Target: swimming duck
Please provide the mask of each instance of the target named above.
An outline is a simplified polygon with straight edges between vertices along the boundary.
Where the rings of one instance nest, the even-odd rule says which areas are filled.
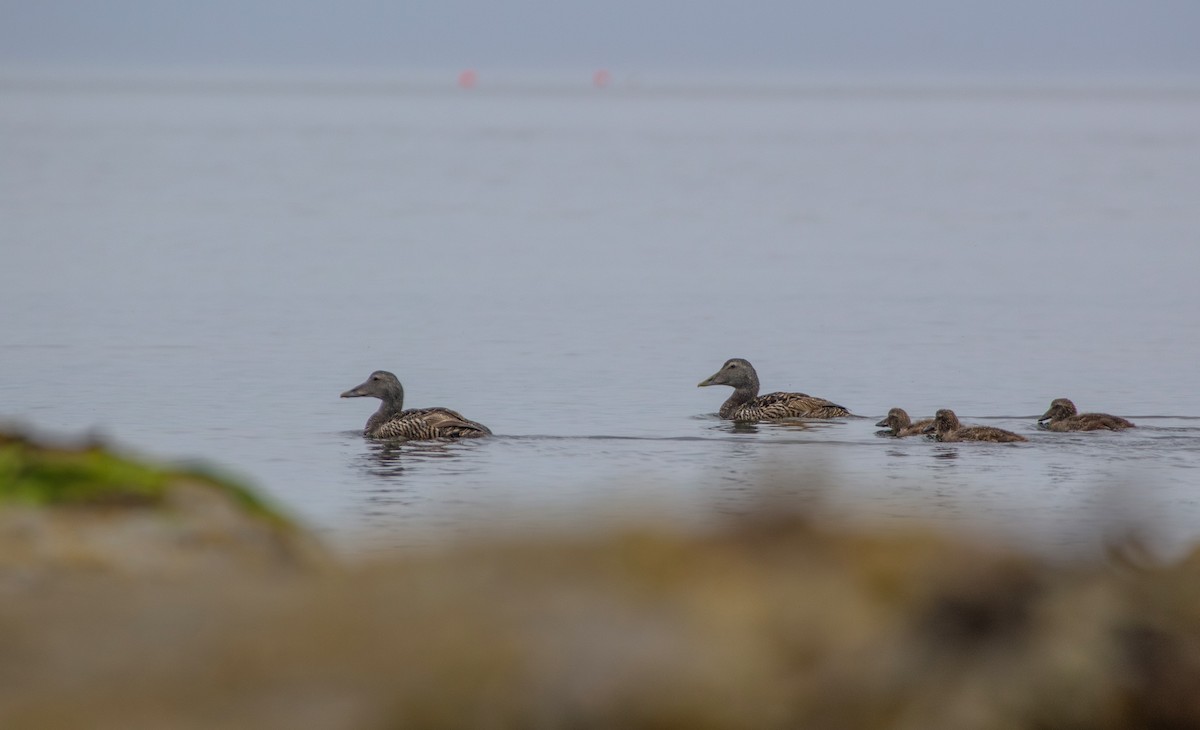
[[[720,418],[743,422],[803,417],[810,418],[831,418],[851,415],[847,409],[830,401],[801,393],[775,392],[758,397],[759,381],[754,367],[745,359],[735,358],[726,361],[718,372],[698,384],[698,388],[715,385],[728,385],[734,388],[734,392],[722,405],[719,412]]]
[[[936,412],[933,424],[925,428],[926,433],[932,433],[937,440],[943,442],[972,441],[1007,442],[1026,442],[1026,438],[1018,434],[1000,428],[985,426],[962,426],[953,410],[941,409]]]
[[[368,420],[363,432],[367,438],[386,439],[426,440],[444,438],[466,438],[490,435],[491,431],[486,426],[466,419],[456,411],[439,407],[403,410],[404,390],[398,379],[393,373],[381,370],[373,372],[365,382],[341,394],[341,398],[366,397],[380,398],[382,405]]]
[[[1103,413],[1087,413],[1079,414],[1073,402],[1065,398],[1058,398],[1053,400],[1045,414],[1038,419],[1039,425],[1053,431],[1121,430],[1135,427],[1133,423],[1123,418]]]
[[[924,433],[926,428],[934,423],[933,419],[923,419],[913,423],[906,411],[900,408],[891,408],[884,419],[875,424],[876,426],[889,428],[892,436],[899,437],[905,437]],[[886,433],[881,431],[880,434]]]

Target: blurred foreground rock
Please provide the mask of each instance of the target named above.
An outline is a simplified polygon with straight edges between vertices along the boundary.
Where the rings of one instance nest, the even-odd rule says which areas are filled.
[[[948,728],[1200,728],[1200,562],[1193,557],[1172,565],[1065,564],[933,533],[849,530],[766,512],[699,534],[666,528],[631,528],[593,536],[501,538],[319,571],[261,570],[301,562],[280,532],[257,533],[235,518],[215,544],[241,546],[212,563],[223,570],[148,571],[133,550],[107,548],[135,537],[103,538],[104,521],[30,528],[56,534],[78,529],[104,562],[105,570],[50,570],[38,581],[10,585],[0,601],[0,728],[60,728],[657,728]],[[170,552],[208,543],[201,515],[227,512],[225,507],[184,505],[184,533],[153,525],[132,531]],[[72,565],[78,558],[46,560],[26,546],[34,565]],[[37,520],[34,506],[25,506],[11,524]],[[4,549],[19,545],[19,529],[7,528]],[[21,561],[6,554],[2,572],[20,570]],[[163,497],[158,508],[175,510],[174,497]],[[238,554],[257,569],[237,569]]]
[[[200,571],[276,570],[317,565],[325,559],[314,541],[244,488],[228,480],[193,471],[165,468],[126,458],[95,444],[68,446],[39,444],[25,437],[0,433],[0,589],[64,572],[93,572],[165,577],[187,575]]]

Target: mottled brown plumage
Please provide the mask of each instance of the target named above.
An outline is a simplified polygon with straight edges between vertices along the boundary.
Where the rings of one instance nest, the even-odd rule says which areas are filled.
[[[1073,402],[1065,398],[1058,398],[1053,400],[1049,408],[1043,416],[1038,419],[1040,425],[1049,430],[1058,431],[1121,430],[1136,427],[1133,423],[1123,418],[1104,413],[1087,413],[1079,414]]]
[[[438,407],[403,410],[404,390],[395,374],[385,371],[376,371],[362,384],[341,394],[341,398],[364,397],[376,397],[382,401],[380,408],[369,418],[363,432],[367,438],[418,440],[468,438],[490,435],[491,431],[486,426],[470,420],[453,410]]]
[[[899,437],[905,437],[925,433],[926,428],[934,423],[933,419],[923,419],[913,423],[906,411],[900,408],[891,408],[884,419],[877,422],[876,426],[888,428],[892,436]]]
[[[953,410],[941,409],[936,412],[933,424],[926,427],[926,432],[933,434],[935,439],[942,442],[975,441],[1002,442],[1026,442],[1026,438],[1013,432],[998,428],[986,426],[962,426]]]
[[[728,385],[734,388],[734,393],[722,405],[719,412],[720,418],[742,422],[748,422],[794,418],[832,418],[851,415],[846,408],[830,401],[802,393],[776,392],[758,396],[759,383],[756,371],[748,361],[738,358],[727,360],[718,372],[701,382],[698,387],[714,385]]]

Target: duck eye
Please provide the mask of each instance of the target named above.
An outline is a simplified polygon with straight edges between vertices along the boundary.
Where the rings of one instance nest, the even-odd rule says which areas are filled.
[[[727,366],[727,369],[733,369],[737,367],[737,365],[736,363],[732,363]]]
[[[381,378],[378,376],[372,376],[371,380],[372,379],[374,381],[379,381]]]

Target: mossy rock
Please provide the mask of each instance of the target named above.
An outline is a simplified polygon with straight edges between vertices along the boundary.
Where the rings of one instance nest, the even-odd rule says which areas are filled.
[[[249,512],[279,523],[286,521],[247,488],[199,469],[185,470],[163,468],[118,455],[95,443],[73,448],[38,444],[24,436],[0,433],[0,503],[42,504],[46,505],[79,504],[101,505],[106,504],[149,505],[160,504],[172,484],[182,479],[203,482],[230,495]]]
[[[129,458],[94,443],[71,446],[44,444],[25,436],[0,432],[0,568],[103,567],[136,572],[176,572],[206,565],[226,569],[232,564],[264,566],[314,564],[320,552],[312,538],[246,487],[205,469],[166,467]]]

